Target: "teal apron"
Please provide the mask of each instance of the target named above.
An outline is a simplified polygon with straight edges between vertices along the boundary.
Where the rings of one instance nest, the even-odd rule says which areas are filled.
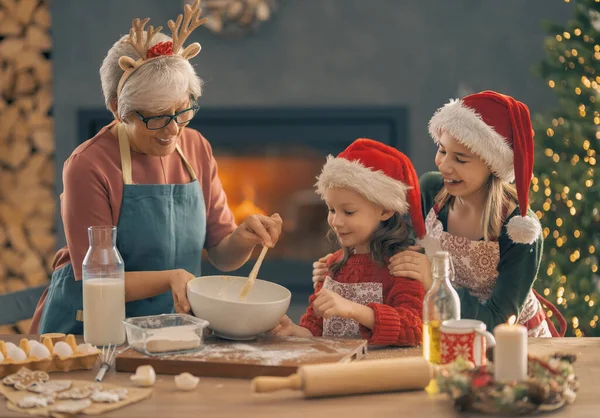
[[[206,212],[203,194],[195,173],[178,145],[176,149],[188,171],[192,181],[186,184],[148,185],[135,185],[132,181],[130,145],[123,125],[118,125],[119,142],[124,184],[123,200],[117,227],[117,247],[124,261],[126,272],[139,271],[157,271],[177,269],[183,269],[196,276],[201,276],[201,254],[204,246],[206,233]],[[76,281],[71,264],[67,264],[53,273],[42,313],[39,330],[40,334],[52,332],[83,334],[83,325],[81,315],[83,307],[82,288],[82,281]],[[165,293],[146,299],[126,303],[126,316],[131,317],[160,314],[173,312],[174,305],[171,290]]]

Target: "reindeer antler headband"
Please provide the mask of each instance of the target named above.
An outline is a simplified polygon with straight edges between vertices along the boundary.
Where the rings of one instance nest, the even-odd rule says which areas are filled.
[[[196,42],[191,44],[181,52],[179,52],[185,41],[192,31],[207,21],[207,18],[200,19],[200,0],[195,0],[192,6],[185,4],[183,15],[179,14],[176,21],[169,20],[168,25],[171,30],[173,42],[159,42],[151,48],[148,48],[153,37],[162,30],[162,25],[155,29],[151,24],[146,31],[143,27],[151,20],[147,18],[141,21],[137,18],[133,20],[131,29],[128,37],[122,40],[123,43],[128,43],[132,45],[140,57],[137,61],[127,56],[123,56],[119,58],[119,65],[124,71],[118,85],[117,95],[120,95],[124,84],[129,77],[139,68],[143,65],[153,60],[166,56],[177,56],[182,58],[188,60],[194,57],[200,52],[201,48],[200,44]],[[146,37],[145,42],[143,35],[146,32]]]

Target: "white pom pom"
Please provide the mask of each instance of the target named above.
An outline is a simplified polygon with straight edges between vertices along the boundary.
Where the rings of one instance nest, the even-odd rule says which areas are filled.
[[[513,242],[527,244],[531,244],[537,240],[541,232],[541,226],[538,220],[528,216],[515,216],[508,222],[507,229],[509,237]]]
[[[433,238],[429,236],[425,236],[425,237],[421,239],[417,239],[416,244],[424,248],[425,253],[430,260],[431,260],[437,251],[442,251],[442,248],[439,239]]]

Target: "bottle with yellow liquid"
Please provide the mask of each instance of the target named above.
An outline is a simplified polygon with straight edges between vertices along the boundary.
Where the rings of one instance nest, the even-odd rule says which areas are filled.
[[[435,255],[432,261],[432,268],[433,284],[429,291],[425,295],[423,303],[423,356],[430,362],[436,364],[441,364],[440,333],[441,325],[444,320],[453,319],[460,319],[460,301],[457,293],[452,286],[452,282],[454,278],[454,271],[450,255],[445,251],[438,251]]]

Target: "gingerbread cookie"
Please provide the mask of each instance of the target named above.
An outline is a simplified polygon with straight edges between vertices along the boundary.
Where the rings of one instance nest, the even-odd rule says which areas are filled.
[[[76,400],[64,401],[58,403],[50,408],[50,411],[72,415],[74,415],[80,412],[91,405],[93,403],[88,399],[84,399],[80,400]]]
[[[17,406],[24,409],[39,408],[44,408],[49,405],[54,403],[54,400],[52,396],[43,396],[32,395],[24,397],[17,402]]]
[[[98,403],[115,403],[125,399],[128,393],[126,389],[113,389],[109,390],[101,391],[96,391],[91,394],[91,401]]]
[[[68,389],[72,386],[72,382],[69,380],[58,380],[54,381],[50,381],[39,383],[34,383],[27,387],[28,391],[48,396],[64,391]]]
[[[61,392],[56,395],[58,399],[63,400],[79,400],[89,398],[93,391],[87,388],[83,387],[78,387],[80,388],[75,388]]]
[[[39,384],[47,381],[51,378],[49,376],[46,372],[40,371],[32,371],[26,368],[22,368],[16,373],[5,377],[2,381],[5,385],[12,386],[17,390],[27,390],[27,388],[35,384]]]

